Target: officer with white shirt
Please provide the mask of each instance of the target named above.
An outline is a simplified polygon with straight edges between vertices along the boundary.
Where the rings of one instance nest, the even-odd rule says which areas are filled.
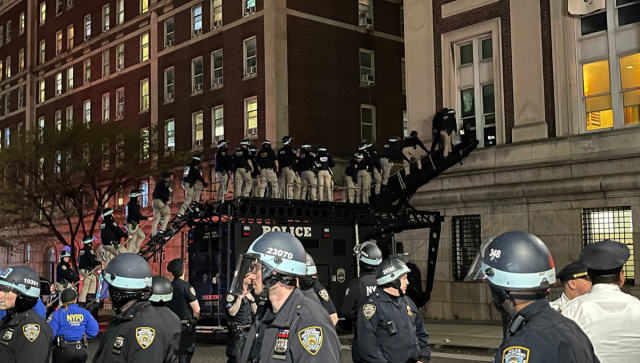
[[[630,255],[629,249],[625,244],[609,240],[590,244],[585,247],[580,256],[580,261],[586,265],[593,285],[590,292],[565,304],[563,308],[563,315],[575,321],[591,340],[597,356],[602,363],[635,362],[640,362],[640,301],[635,297],[621,291],[625,278],[622,268],[629,259]]]
[[[561,281],[564,287],[564,292],[560,298],[550,303],[551,307],[561,313],[563,305],[572,300],[587,293],[591,290],[592,283],[587,273],[587,268],[581,261],[577,260],[569,263],[556,275],[557,279]]]

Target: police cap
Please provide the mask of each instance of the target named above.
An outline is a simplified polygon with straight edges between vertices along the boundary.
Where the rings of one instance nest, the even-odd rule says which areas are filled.
[[[583,264],[579,259],[568,264],[557,273],[556,278],[563,282],[565,282],[576,279],[580,278],[587,277],[587,266]]]
[[[61,302],[64,303],[68,303],[73,301],[77,298],[78,294],[77,293],[74,289],[70,288],[68,288],[63,291],[61,295]]]
[[[175,272],[179,271],[183,269],[184,263],[182,258],[178,258],[169,262],[167,269],[170,272]]]
[[[600,242],[589,244],[584,248],[580,255],[580,260],[589,270],[597,270],[603,272],[609,272],[612,274],[619,273],[619,271],[625,263],[629,260],[630,254],[629,248],[625,244],[607,239]]]

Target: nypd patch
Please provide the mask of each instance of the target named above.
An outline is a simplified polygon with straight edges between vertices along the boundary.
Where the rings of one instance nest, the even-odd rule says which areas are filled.
[[[229,294],[228,294],[226,298],[227,302],[229,302],[229,303],[234,301],[234,299],[233,295]]]
[[[530,351],[528,348],[517,346],[512,346],[504,349],[502,363],[529,363],[529,358]]]
[[[193,295],[194,296],[196,296],[196,292],[194,288],[192,287],[191,286],[190,291]]]
[[[370,319],[375,313],[377,308],[376,307],[375,305],[371,304],[367,304],[363,305],[363,312],[366,319]]]
[[[326,289],[321,289],[318,294],[326,301],[329,301],[330,298],[328,292],[327,293]]]
[[[62,267],[61,265],[62,270],[67,270],[67,268],[64,264]]]
[[[140,327],[136,329],[136,338],[141,348],[145,349],[149,347],[152,343],[154,339],[155,335],[155,331],[153,328],[147,327]]]
[[[40,330],[40,325],[36,324],[27,324],[23,326],[23,331],[25,336],[30,342],[34,342],[38,337],[41,329]]]
[[[315,355],[318,353],[321,348],[323,341],[323,337],[322,328],[318,326],[314,326],[302,329],[298,334],[299,338],[302,345],[310,354]]]

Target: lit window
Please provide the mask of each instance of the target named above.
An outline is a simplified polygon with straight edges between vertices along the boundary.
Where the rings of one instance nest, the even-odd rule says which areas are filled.
[[[42,2],[40,5],[40,15],[39,19],[40,25],[41,25],[45,24],[46,16],[46,2]]]
[[[86,100],[85,102],[84,100],[84,122],[85,126],[89,127],[91,120],[91,102],[90,100]]]
[[[258,133],[258,112],[257,97],[253,97],[245,100],[245,124],[246,136],[256,136]]]
[[[86,41],[90,39],[91,37],[91,16],[90,14],[84,17],[84,40]]]
[[[140,0],[140,13],[145,13],[149,11],[149,0]]]
[[[27,245],[26,243],[25,249],[24,258],[23,262],[25,263],[30,261],[31,259],[31,245],[29,242]]]
[[[5,146],[8,148],[10,145],[10,141],[11,137],[10,136],[10,129],[8,126],[5,130]]]
[[[634,54],[620,58],[621,83],[623,103],[624,124],[627,125],[640,123],[640,53]]]
[[[257,73],[257,54],[256,37],[244,41],[245,65],[245,76],[253,75]]]
[[[21,71],[25,69],[25,55],[24,50],[23,48],[19,50],[19,71]]]
[[[148,203],[149,186],[149,182],[142,182],[140,185],[141,196],[140,199],[140,206],[145,207],[147,207]]]
[[[46,44],[44,38],[40,43],[40,64],[41,64],[45,63],[46,57]]]
[[[149,33],[146,33],[140,36],[141,52],[141,62],[147,61],[148,60],[150,56],[149,51]]]
[[[66,109],[66,130],[71,130],[73,127],[73,106],[68,106]]]
[[[224,112],[223,105],[212,109],[212,116],[213,142],[217,142],[224,139]]]
[[[375,106],[362,104],[361,107],[361,137],[362,141],[370,141],[375,142],[376,138],[376,111]]]
[[[140,131],[140,150],[141,156],[140,154],[141,161],[145,161],[149,160],[149,154],[150,150],[149,146],[150,142],[149,128],[142,128]]]
[[[140,82],[141,105],[140,106],[142,111],[148,110],[149,108],[150,96],[149,94],[150,90],[149,83],[149,79],[146,79]]]
[[[23,11],[20,15],[19,22],[19,33],[21,36],[24,32],[25,28],[25,14]]]
[[[375,79],[374,76],[374,52],[368,50],[360,49],[359,53],[360,57],[360,83],[369,86],[373,84]]]
[[[55,129],[58,134],[62,132],[62,119],[61,110],[56,110],[55,113]]]
[[[192,60],[192,92],[194,93],[202,91],[203,87],[203,65],[202,56]]]
[[[124,43],[120,44],[116,47],[117,55],[117,71],[123,70],[125,66],[124,59]]]
[[[12,74],[11,61],[11,56],[7,56],[5,63],[6,71],[6,78],[10,78]]]
[[[170,153],[175,151],[175,121],[174,119],[170,119],[165,122],[165,141],[166,153]]]
[[[56,152],[56,160],[54,168],[54,172],[57,174],[59,174],[61,170],[62,156],[60,151]]]
[[[74,69],[72,65],[67,71],[67,78],[68,82],[67,87],[68,91],[73,89],[74,87]]]
[[[117,105],[116,117],[119,119],[124,117],[124,107],[125,97],[124,88],[121,88],[116,91]]]
[[[44,79],[40,81],[39,82],[39,95],[38,99],[39,103],[41,103],[45,101],[45,81]]]
[[[195,36],[202,34],[202,5],[198,5],[192,8],[192,37]]]
[[[84,83],[90,83],[91,81],[91,58],[87,58],[84,62]]]
[[[213,18],[212,27],[215,28],[222,26],[222,0],[212,0]]]
[[[110,54],[109,50],[105,50],[102,54],[102,65],[103,63],[102,76],[104,77],[108,76],[110,73]]]
[[[359,26],[368,27],[373,26],[372,5],[370,0],[358,0],[358,6]]]
[[[193,143],[192,147],[195,148],[204,146],[203,145],[204,134],[203,127],[204,126],[203,119],[203,111],[197,112],[192,114],[193,139]]]
[[[601,61],[582,65],[583,73],[583,85],[586,114],[586,130],[593,130],[613,127],[612,97],[610,92],[609,63],[608,59]]]
[[[246,16],[255,13],[256,9],[256,7],[255,0],[244,0],[244,5],[245,3],[244,10],[244,15]]]
[[[170,68],[165,70],[165,101],[170,101],[174,99],[175,95],[175,79],[174,68],[172,67]]]
[[[117,15],[116,22],[117,25],[122,24],[124,21],[124,0],[116,0]]]
[[[110,28],[110,7],[107,3],[102,9],[102,15],[103,31],[107,32]]]
[[[62,73],[60,72],[58,73],[57,73],[55,77],[56,91],[56,95],[58,95],[62,94]]]
[[[0,60],[0,79],[1,81],[4,75],[3,66],[3,62],[4,61]]]
[[[165,21],[165,46],[166,48],[170,47],[174,45],[174,20],[175,19],[171,18]]]
[[[110,119],[110,97],[109,93],[107,93],[102,95],[102,121],[107,123]]]
[[[219,50],[212,53],[211,59],[212,65],[212,86],[219,86],[223,84],[223,50]]]
[[[408,121],[407,110],[403,111],[403,137],[408,137]]]
[[[59,55],[62,51],[63,44],[62,41],[62,31],[58,31],[56,34],[56,55]]]
[[[67,49],[69,50],[73,48],[74,46],[74,27],[73,25],[69,25],[67,29]]]

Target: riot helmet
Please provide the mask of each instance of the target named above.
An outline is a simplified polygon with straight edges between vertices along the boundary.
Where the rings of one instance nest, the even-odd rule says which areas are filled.
[[[319,154],[325,154],[327,153],[327,149],[325,147],[319,146],[318,149],[317,148]]]
[[[265,140],[265,142],[264,140],[262,144],[263,146],[264,147],[269,147],[270,149],[271,145],[271,144],[269,140]]]
[[[517,313],[514,302],[514,298],[521,300],[538,300],[544,298],[556,281],[555,267],[552,257],[547,247],[537,236],[521,231],[512,231],[488,238],[483,241],[464,281],[485,280],[489,285],[492,293],[494,304],[500,313],[507,314],[513,318]]]
[[[242,146],[247,146],[247,147],[251,145],[250,141],[247,139],[245,139],[241,141],[240,144]]]
[[[225,146],[229,143],[227,141],[223,139],[223,140],[218,141],[218,148],[222,148],[227,147]]]
[[[290,143],[292,139],[289,135],[282,137],[282,143],[283,145],[287,145],[290,144]]]
[[[301,290],[307,290],[310,288],[312,288],[316,280],[317,268],[314,259],[307,251],[306,256],[306,276],[299,279],[300,285]]]
[[[391,143],[395,143],[400,140],[400,136],[393,136],[389,138],[389,142]]]
[[[69,246],[64,246],[62,250],[61,251],[59,258],[59,261],[61,261],[66,257],[70,258],[71,257],[70,248]]]
[[[163,276],[152,276],[152,294],[149,300],[153,305],[163,306],[172,300],[173,292],[173,287],[170,280]]]
[[[113,210],[110,208],[105,208],[102,213],[102,214],[103,219],[111,219],[114,217],[112,216]]]
[[[369,270],[375,270],[378,265],[382,262],[382,252],[377,245],[375,240],[371,240],[365,242],[361,244],[356,245],[353,250],[362,268]]]
[[[203,158],[201,154],[197,154],[192,156],[192,160],[193,160],[199,163],[201,162]]]
[[[87,235],[83,237],[82,241],[83,245],[87,245],[91,246],[94,240],[94,237],[89,235]]]
[[[146,260],[137,254],[129,253],[124,253],[118,255],[112,259],[107,267],[103,272],[103,276],[108,285],[109,292],[109,296],[112,301],[113,307],[118,311],[128,302],[134,300],[145,300],[150,297],[152,289],[152,275],[151,270]]]
[[[366,150],[367,146],[367,143],[365,142],[361,143],[359,146],[359,150],[362,151]]]
[[[355,153],[355,155],[354,155],[356,159],[363,159],[364,157],[362,153]]]
[[[309,144],[304,144],[301,146],[301,150],[305,150],[305,151],[311,148],[311,145]]]
[[[132,201],[135,203],[139,202],[138,201],[138,197],[142,195],[142,191],[139,189],[132,189],[129,195],[130,199],[130,201]]]
[[[22,266],[7,268],[0,276],[0,291],[4,291],[6,297],[8,293],[12,292],[17,295],[14,307],[6,307],[6,300],[3,304],[4,310],[14,310],[17,314],[26,311],[35,307],[40,295],[40,279],[37,273],[28,267]]]
[[[396,289],[400,295],[405,294],[401,287],[402,283],[401,281],[403,276],[411,271],[404,262],[403,262],[395,256],[390,256],[389,258],[380,262],[376,269],[376,281],[378,286],[385,287],[391,287]]]

